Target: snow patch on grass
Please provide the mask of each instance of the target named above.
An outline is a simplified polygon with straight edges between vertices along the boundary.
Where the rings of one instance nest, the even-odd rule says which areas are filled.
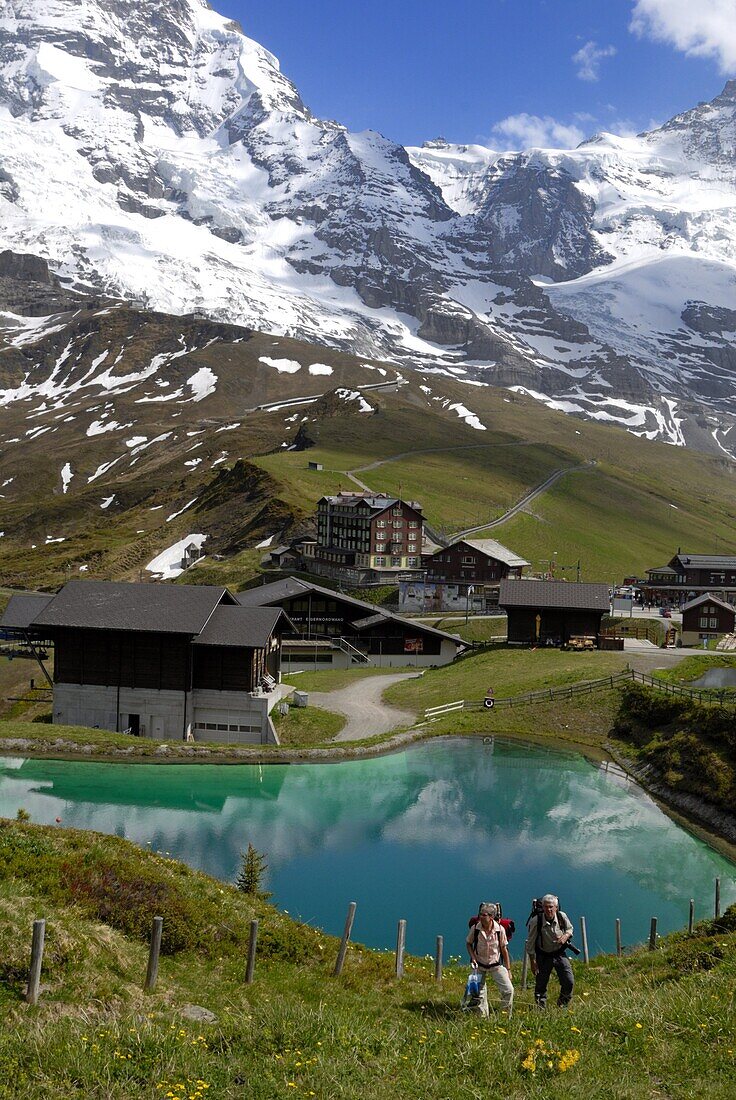
[[[264,356],[258,358],[260,362],[275,369],[281,373],[295,374],[301,369],[301,364],[296,361],[284,358],[276,359]]]
[[[186,536],[156,556],[145,568],[160,579],[173,579],[181,575],[185,570],[182,564],[185,549],[193,544],[200,550],[207,538],[206,534],[194,533]]]

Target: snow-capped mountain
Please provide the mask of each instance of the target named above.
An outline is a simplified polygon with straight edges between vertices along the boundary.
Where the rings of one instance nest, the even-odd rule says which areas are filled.
[[[409,150],[372,131],[354,135],[338,123],[314,118],[271,54],[201,0],[0,0],[0,247],[41,256],[61,278],[177,314],[200,310],[214,318],[466,377],[523,390],[558,408],[622,425],[640,434],[736,455],[736,81],[715,99],[636,139],[598,135],[576,149],[504,152],[437,141]]]

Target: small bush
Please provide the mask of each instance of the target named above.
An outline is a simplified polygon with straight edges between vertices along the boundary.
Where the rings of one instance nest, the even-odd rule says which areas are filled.
[[[690,942],[684,940],[679,943],[675,949],[668,952],[668,961],[677,977],[696,972],[705,972],[711,970],[726,958],[726,949],[721,945],[711,940],[698,939]]]
[[[208,900],[184,892],[175,882],[168,880],[157,867],[144,867],[138,862],[116,860],[112,863],[98,860],[66,861],[61,865],[61,885],[68,895],[85,913],[138,940],[147,941],[150,935],[153,916],[163,916],[162,953],[171,954],[190,948],[206,949],[221,937],[216,906]]]

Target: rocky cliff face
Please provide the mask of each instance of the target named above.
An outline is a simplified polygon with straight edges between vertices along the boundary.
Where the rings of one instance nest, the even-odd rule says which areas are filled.
[[[10,0],[0,10],[0,246],[46,260],[57,279],[175,313],[202,311],[215,320],[241,324],[482,381],[517,387],[561,409],[621,424],[640,434],[736,454],[734,335],[728,312],[736,299],[736,82],[714,99],[635,139],[600,134],[575,150],[505,152],[438,141],[408,151],[376,132],[353,134],[338,123],[315,118],[269,52],[201,0]]]

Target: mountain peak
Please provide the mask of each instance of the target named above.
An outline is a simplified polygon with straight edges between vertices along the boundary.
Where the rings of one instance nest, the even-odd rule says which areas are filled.
[[[683,442],[678,401],[722,418],[699,429],[711,447],[729,453],[736,362],[729,311],[736,292],[735,81],[730,81],[719,96],[638,139],[600,135],[577,149],[503,153],[478,145],[453,145],[440,137],[408,150],[370,130],[358,134],[311,115],[272,54],[202,0],[11,0],[0,19],[0,249],[39,256],[57,276],[173,314],[200,311],[215,319],[341,347],[480,384],[519,385],[558,407],[618,423],[654,438]]]

